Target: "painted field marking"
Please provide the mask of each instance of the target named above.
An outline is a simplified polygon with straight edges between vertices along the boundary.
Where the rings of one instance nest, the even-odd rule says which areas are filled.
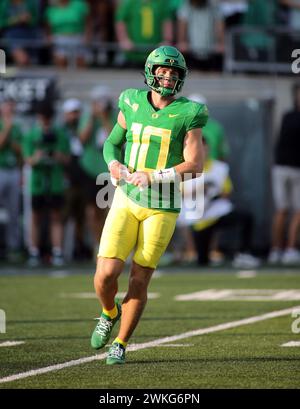
[[[164,274],[162,271],[157,269],[158,270],[155,270],[152,276],[152,280],[154,278],[159,278],[163,276]]]
[[[241,271],[240,271],[236,274],[237,278],[245,278],[245,279],[249,278],[253,278],[257,276],[257,272],[253,270],[243,270]]]
[[[162,344],[171,343],[183,339],[207,334],[230,329],[238,327],[243,325],[247,325],[274,318],[276,318],[292,314],[293,310],[300,308],[300,306],[295,306],[290,308],[271,312],[260,315],[216,325],[206,328],[202,328],[171,336],[162,338],[147,342],[133,345],[130,345],[127,349],[127,351],[136,351],[154,347]],[[0,378],[0,384],[15,381],[33,376],[39,375],[83,364],[92,362],[98,360],[102,360],[107,357],[107,353],[103,353],[99,355],[95,355],[70,361],[63,363],[32,370]]]
[[[62,293],[61,292],[60,297],[64,298],[68,298],[87,299],[97,299],[97,297],[95,293],[93,292],[79,292],[77,293]],[[158,293],[151,293],[151,292],[147,294],[149,300],[150,299],[156,299],[160,297],[160,294]],[[116,298],[118,298],[122,299],[125,297],[126,293],[127,292],[119,292],[118,294],[117,292]]]
[[[191,347],[195,345],[193,344],[179,344],[174,343],[170,344],[163,344],[155,346],[156,347]]]
[[[287,290],[261,289],[208,289],[206,290],[185,294],[175,296],[175,300],[180,301],[248,301],[300,301],[300,290],[291,289]]]
[[[195,345],[193,344],[184,343],[186,344],[173,343],[169,343],[171,344],[162,344],[154,346],[155,347],[159,347],[157,348],[162,347],[191,347]],[[129,345],[132,347],[134,347],[140,344],[133,344],[135,343]],[[106,347],[110,347],[111,345],[112,344],[107,344]],[[127,349],[128,351],[128,348]]]
[[[284,344],[280,345],[283,347],[300,347],[300,341],[291,341],[289,342],[288,342]]]
[[[0,342],[0,347],[8,347],[20,345],[26,343],[23,341],[6,341],[1,343]]]
[[[52,278],[64,278],[69,276],[73,273],[69,270],[54,270],[50,272],[49,273],[48,275]]]

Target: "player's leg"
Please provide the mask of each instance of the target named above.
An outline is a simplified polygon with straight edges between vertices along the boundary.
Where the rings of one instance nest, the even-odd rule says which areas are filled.
[[[112,258],[98,257],[96,272],[94,278],[94,287],[98,298],[101,304],[104,309],[109,310],[113,309],[115,305],[115,297],[117,293],[118,289],[118,276],[122,273],[124,265],[124,261],[120,259],[116,258]]]
[[[110,258],[98,257],[96,272],[94,278],[94,285],[97,296],[102,307],[102,311],[98,320],[96,327],[93,332],[91,339],[91,346],[96,349],[104,347],[109,340],[113,327],[119,319],[121,315],[121,306],[114,301],[118,290],[118,276],[122,273],[124,265],[124,261],[117,258]]]
[[[166,249],[170,241],[175,229],[177,214],[169,212],[159,212],[148,209],[143,209],[142,213],[150,215],[140,222],[137,247],[134,256],[130,275],[128,291],[123,301],[121,323],[118,335],[109,351],[107,360],[107,364],[121,364],[125,362],[125,350],[127,343],[136,327],[141,317],[147,301],[147,290],[152,274],[158,263],[160,258]]]
[[[94,280],[95,290],[103,309],[97,325],[93,333],[91,343],[93,348],[100,349],[108,342],[113,326],[121,316],[121,306],[115,303],[115,298],[118,288],[118,284],[117,280],[123,269],[125,261],[136,244],[139,222],[124,203],[123,195],[119,193],[117,188],[113,203],[106,219],[102,234],[99,248],[97,268]]]
[[[126,343],[127,343],[138,323],[147,302],[147,291],[150,280],[155,268],[143,267],[133,261],[130,274],[129,281],[128,291],[122,303],[122,313],[124,318],[121,321],[118,337]]]

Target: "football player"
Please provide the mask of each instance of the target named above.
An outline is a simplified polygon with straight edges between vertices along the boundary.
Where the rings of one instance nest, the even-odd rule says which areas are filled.
[[[91,344],[93,348],[100,349],[106,345],[116,322],[121,319],[119,333],[109,350],[107,364],[123,364],[125,360],[125,350],[128,342],[140,319],[147,300],[147,288],[153,273],[173,234],[180,207],[176,201],[179,194],[179,182],[187,173],[194,177],[202,171],[203,159],[201,128],[206,124],[208,116],[206,105],[191,101],[184,97],[176,98],[176,94],[182,89],[187,73],[187,69],[184,57],[176,48],[169,46],[161,46],[150,53],[145,64],[145,82],[151,90],[137,89],[127,89],[120,95],[118,121],[104,144],[104,156],[112,177],[120,184],[116,189],[112,205],[105,223],[99,247],[97,267],[94,279],[95,290],[103,309],[97,325],[92,335]],[[114,300],[118,290],[118,278],[123,270],[125,261],[134,248],[134,253],[130,273],[128,291],[121,305]],[[126,143],[124,159],[122,157],[122,147]]]

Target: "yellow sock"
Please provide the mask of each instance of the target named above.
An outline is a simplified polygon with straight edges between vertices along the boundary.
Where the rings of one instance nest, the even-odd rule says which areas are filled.
[[[118,310],[116,304],[115,305],[112,310],[105,310],[107,309],[103,308],[103,313],[108,316],[108,317],[112,319],[116,318],[118,314]]]
[[[117,337],[113,342],[114,344],[116,342],[124,346],[125,349],[128,343],[124,341]]]

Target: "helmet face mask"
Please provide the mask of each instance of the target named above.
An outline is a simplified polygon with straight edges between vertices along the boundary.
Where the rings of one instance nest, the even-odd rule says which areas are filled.
[[[170,96],[174,95],[179,92],[182,88],[187,72],[187,67],[183,56],[175,47],[167,46],[161,46],[150,53],[146,61],[145,68],[145,79],[148,86],[153,90],[163,96]],[[166,67],[175,69],[179,73],[179,78],[176,78],[173,88],[163,87],[159,82],[159,77],[154,73],[158,67]]]

